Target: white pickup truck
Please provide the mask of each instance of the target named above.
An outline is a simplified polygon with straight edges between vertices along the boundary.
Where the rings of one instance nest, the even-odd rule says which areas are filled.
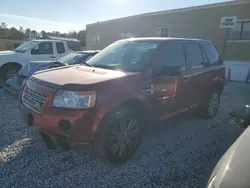
[[[26,64],[27,64],[31,61],[52,61],[56,60],[65,55],[69,53],[68,45],[65,41],[55,40],[33,40],[25,43],[16,48],[14,51],[0,51],[0,80],[4,81],[18,73],[19,69]]]

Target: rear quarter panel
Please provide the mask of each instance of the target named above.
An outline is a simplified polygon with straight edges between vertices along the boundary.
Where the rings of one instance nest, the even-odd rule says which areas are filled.
[[[208,95],[209,95],[211,91],[215,89],[215,87],[221,87],[222,91],[224,89],[225,81],[225,67],[222,63],[222,65],[217,65],[205,68],[204,76],[206,76],[206,85],[207,89],[204,93],[205,100]]]

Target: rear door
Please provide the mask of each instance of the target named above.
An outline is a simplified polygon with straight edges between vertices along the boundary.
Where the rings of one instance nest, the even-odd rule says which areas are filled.
[[[192,42],[188,41],[183,44],[184,45],[185,57],[186,57],[187,69],[188,74],[186,75],[186,79],[189,80],[189,84],[190,88],[189,87],[190,94],[191,94],[189,99],[187,99],[191,102],[192,106],[200,104],[206,91],[207,87],[207,80],[208,78],[206,74],[210,75],[208,74],[210,73],[206,73],[204,68],[207,63],[207,60],[202,50],[201,45],[197,42]]]
[[[54,54],[53,43],[51,42],[42,42],[40,43],[31,50],[31,61],[45,61],[56,60],[56,56]]]
[[[205,93],[206,95],[204,96],[207,96],[211,90],[208,90],[212,88],[214,85],[216,81],[218,81],[222,83],[222,85],[224,85],[225,79],[225,69],[216,48],[215,47],[211,42],[207,42],[202,44],[202,48],[206,57],[208,58],[208,62],[205,67],[206,74],[206,84],[205,84],[207,88]]]
[[[186,73],[186,66],[185,61],[184,50],[182,44],[178,42],[171,42],[166,45],[162,51],[161,56],[155,66],[156,69],[160,69],[167,66],[180,66],[182,70],[182,76],[172,76],[158,75],[154,75],[153,80],[155,88],[154,99],[154,113],[157,118],[163,118],[171,114],[185,106],[188,106],[189,100],[188,102],[189,94],[188,90],[189,88],[189,82],[184,81],[184,77]]]

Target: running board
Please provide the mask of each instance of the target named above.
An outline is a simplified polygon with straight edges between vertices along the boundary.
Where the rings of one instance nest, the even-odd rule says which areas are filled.
[[[166,114],[165,116],[161,116],[161,117],[157,119],[157,121],[161,121],[167,119],[176,115],[179,114],[186,112],[193,109],[194,108],[198,106],[197,104],[195,105],[193,105],[187,108],[182,109],[171,114]]]

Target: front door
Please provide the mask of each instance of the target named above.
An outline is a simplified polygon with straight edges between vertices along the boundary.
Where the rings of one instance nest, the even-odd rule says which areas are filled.
[[[160,69],[164,67],[175,66],[180,66],[182,70],[181,76],[172,76],[160,75],[154,74],[153,79],[154,84],[155,88],[154,99],[154,114],[156,118],[162,119],[168,116],[185,107],[190,105],[189,80],[186,80],[186,68],[184,50],[182,44],[178,42],[171,42],[167,44],[163,50],[162,49],[161,55],[158,61],[155,66],[155,69]]]
[[[40,43],[31,50],[31,61],[52,61],[56,60],[56,56],[54,55],[53,44],[52,42],[42,42]]]

